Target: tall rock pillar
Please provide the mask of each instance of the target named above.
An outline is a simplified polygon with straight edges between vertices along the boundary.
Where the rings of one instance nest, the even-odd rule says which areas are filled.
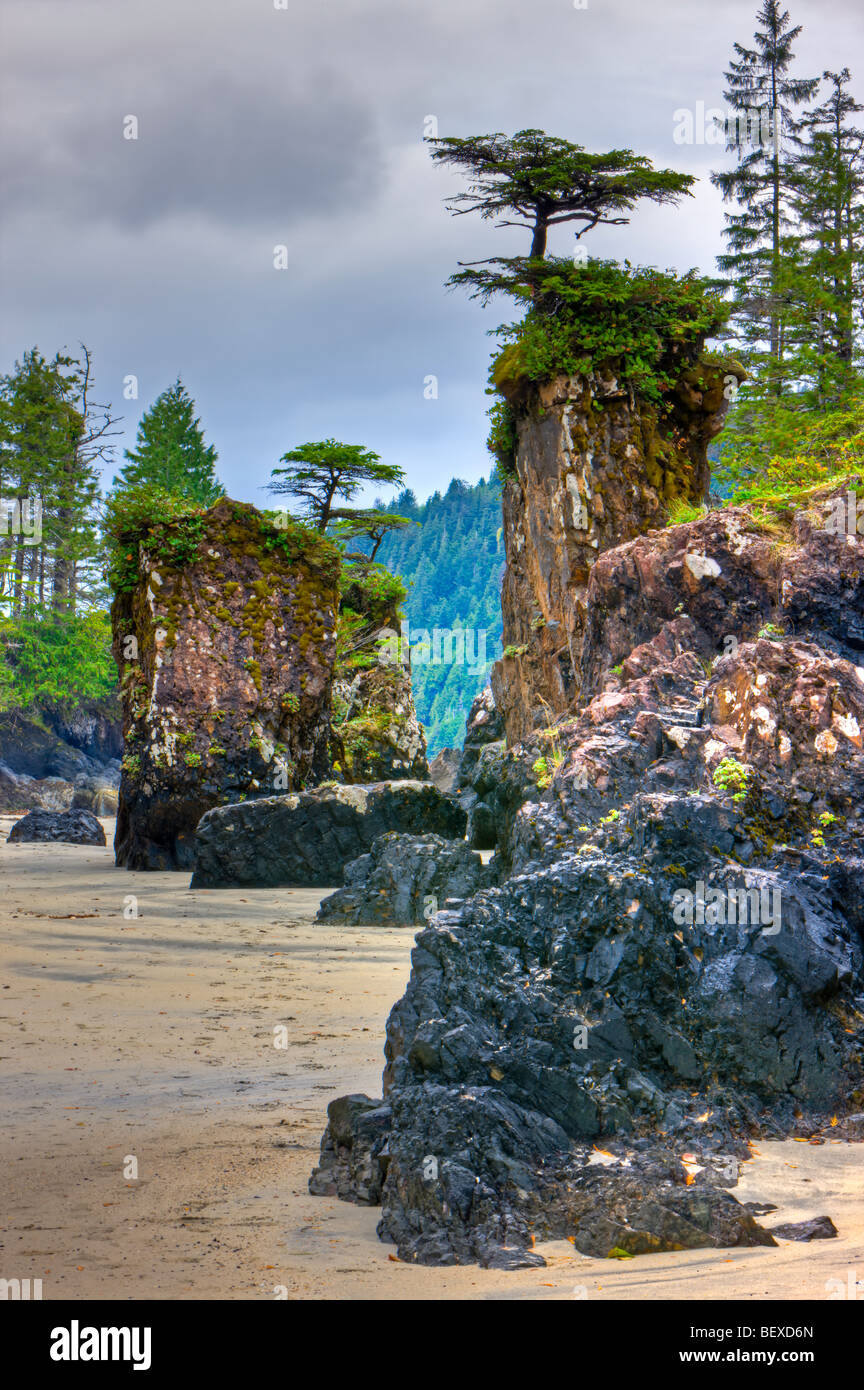
[[[195,827],[202,814],[218,804],[300,788],[327,775],[331,684],[334,658],[340,556],[328,541],[293,523],[279,529],[253,507],[223,498],[206,512],[130,527],[119,568],[119,592],[112,609],[113,650],[121,675],[125,747],[115,843],[116,863],[134,870],[190,867]]]

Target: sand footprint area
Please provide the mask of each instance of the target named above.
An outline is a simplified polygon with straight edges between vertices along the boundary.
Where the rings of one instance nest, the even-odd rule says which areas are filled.
[[[469,1266],[434,1269],[404,1264],[375,1236],[379,1212],[309,1195],[307,1186],[331,1099],[350,1090],[379,1095],[385,1020],[408,979],[414,930],[315,925],[320,889],[189,891],[187,873],[128,873],[112,863],[113,822],[104,821],[108,848],[5,844],[14,816],[0,819],[0,1278],[41,1278],[45,1300],[395,1299],[710,1300],[864,1298],[864,1144],[759,1143],[735,1193],[743,1200],[777,1204],[766,1225],[830,1214],[840,1237],[807,1245],[784,1241],[775,1249],[689,1251],[620,1261],[583,1258],[566,1241],[541,1245],[548,1267],[507,1273]]]

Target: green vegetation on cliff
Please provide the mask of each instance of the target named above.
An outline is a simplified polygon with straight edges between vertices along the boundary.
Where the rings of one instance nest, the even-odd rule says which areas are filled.
[[[403,603],[409,644],[412,648],[412,685],[417,713],[426,730],[430,758],[445,746],[462,746],[465,722],[473,697],[487,682],[491,663],[501,655],[500,587],[504,561],[501,527],[501,491],[499,479],[494,475],[473,485],[454,479],[443,494],[438,491],[421,504],[408,489],[392,503],[392,510],[420,524],[386,536],[378,553],[381,560],[406,583],[407,593]],[[441,659],[436,660],[434,631],[454,634],[454,654],[464,659],[447,661],[447,638],[439,639]],[[458,633],[467,631],[471,636],[459,640]]]
[[[494,387],[505,394],[522,381],[539,383],[560,375],[582,375],[608,364],[617,364],[623,379],[644,398],[659,404],[675,385],[682,361],[697,354],[706,338],[717,332],[728,311],[707,280],[692,271],[683,276],[654,269],[593,260],[578,265],[562,258],[527,263],[513,280],[508,268],[492,291],[500,287],[529,306],[524,317],[495,331],[505,345],[494,361],[490,377]]]

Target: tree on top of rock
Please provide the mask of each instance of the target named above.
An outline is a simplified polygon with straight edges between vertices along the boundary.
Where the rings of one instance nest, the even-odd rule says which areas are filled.
[[[411,518],[383,510],[371,510],[367,512],[359,512],[353,516],[340,518],[336,523],[334,529],[337,538],[346,543],[357,540],[368,540],[371,544],[371,551],[346,558],[358,558],[374,561],[385,537],[391,532],[419,524]]]
[[[383,463],[378,455],[362,446],[346,444],[332,439],[302,444],[282,456],[280,462],[289,466],[272,469],[271,477],[277,480],[269,486],[270,493],[296,498],[302,506],[304,516],[323,534],[331,523],[340,519],[354,521],[372,515],[368,510],[336,506],[338,498],[349,501],[368,483],[396,486],[404,481],[404,470],[398,465]]]
[[[453,215],[476,211],[486,220],[501,217],[496,226],[521,226],[532,232],[529,259],[544,257],[549,227],[568,222],[583,222],[576,239],[597,225],[621,225],[630,221],[626,215],[643,197],[657,203],[676,202],[680,196],[688,193],[694,177],[671,170],[654,170],[650,160],[627,149],[600,154],[587,153],[582,146],[548,135],[541,130],[525,129],[510,137],[500,133],[462,138],[452,137],[432,139],[434,161],[455,165],[469,176],[469,189],[446,200]]]
[[[124,490],[145,485],[208,507],[225,493],[214,472],[217,454],[214,446],[206,444],[200,422],[195,413],[195,405],[178,376],[178,380],[158,397],[139,423],[135,450],[123,451],[128,461],[114,481],[115,488]]]

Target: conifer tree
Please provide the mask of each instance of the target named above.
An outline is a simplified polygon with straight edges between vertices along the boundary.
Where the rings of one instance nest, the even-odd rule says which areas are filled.
[[[4,522],[0,545],[0,596],[8,613],[53,611],[73,615],[80,600],[93,597],[99,550],[95,510],[99,492],[99,464],[110,458],[113,419],[108,408],[94,403],[91,354],[84,345],[80,359],[59,353],[49,361],[35,348],[25,354],[13,371],[0,379],[0,493],[8,507],[15,498],[14,525]],[[35,521],[38,509],[38,535],[27,535],[27,514]]]
[[[794,130],[795,109],[814,95],[819,79],[793,76],[794,46],[803,26],[791,26],[789,12],[782,9],[777,0],[764,0],[758,14],[753,47],[734,44],[735,55],[725,75],[728,85],[724,95],[734,119],[727,123],[727,148],[737,155],[734,169],[714,172],[711,179],[727,201],[736,201],[740,210],[726,214],[727,252],[717,260],[733,293],[736,331],[750,366],[765,374],[775,395],[782,389],[784,352],[784,306],[782,278],[783,239],[790,228],[790,168],[787,144]]]
[[[123,452],[127,462],[114,481],[114,488],[124,490],[144,485],[208,507],[225,493],[214,472],[218,455],[214,446],[206,444],[200,422],[195,413],[195,405],[178,376],[178,380],[158,397],[139,423],[135,449]]]
[[[331,438],[326,440],[302,444],[283,455],[279,461],[287,466],[270,470],[274,481],[269,488],[270,493],[294,498],[301,506],[304,519],[309,520],[321,533],[326,532],[332,522],[356,520],[358,516],[369,517],[369,510],[337,505],[339,500],[350,501],[367,484],[399,485],[404,482],[404,471],[399,465],[383,463],[377,454],[363,446],[346,444]]]
[[[796,347],[799,377],[818,405],[839,400],[857,381],[861,342],[861,308],[864,283],[864,131],[854,121],[864,108],[849,92],[851,77],[848,67],[838,73],[826,71],[823,76],[829,85],[826,97],[799,120],[795,137],[796,151],[791,171],[791,203],[797,226],[787,245],[788,284],[787,297],[798,309]]]

